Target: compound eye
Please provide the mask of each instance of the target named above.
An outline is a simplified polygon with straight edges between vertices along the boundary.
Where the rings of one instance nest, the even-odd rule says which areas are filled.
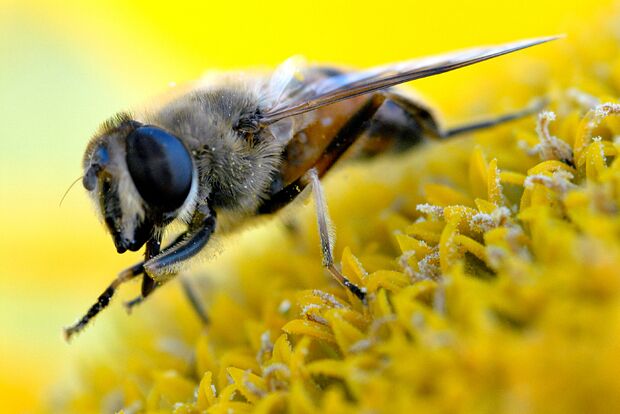
[[[162,212],[171,212],[182,206],[190,191],[193,171],[191,158],[188,151],[179,139],[160,128],[149,126],[143,126],[135,130],[127,137],[126,146],[127,153],[126,158],[129,171],[133,181],[142,198],[152,209]]]

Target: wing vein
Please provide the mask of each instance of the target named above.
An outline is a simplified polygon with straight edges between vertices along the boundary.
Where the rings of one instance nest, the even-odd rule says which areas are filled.
[[[313,82],[290,92],[287,99],[277,103],[269,110],[262,113],[258,123],[262,125],[269,125],[286,118],[302,114],[330,104],[397,85],[402,83],[443,73],[474,64],[556,39],[560,36],[547,37],[525,40],[499,46],[472,49],[429,58],[425,58],[393,65],[368,70],[353,74],[339,75]]]

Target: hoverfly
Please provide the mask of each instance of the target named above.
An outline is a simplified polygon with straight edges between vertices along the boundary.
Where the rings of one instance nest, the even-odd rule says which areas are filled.
[[[83,183],[112,237],[118,252],[136,251],[145,246],[145,257],[143,261],[121,272],[80,320],[64,330],[67,339],[84,328],[110,301],[120,284],[142,275],[141,295],[127,304],[128,308],[136,305],[177,274],[181,266],[205,247],[214,232],[226,232],[253,217],[276,213],[310,187],[315,200],[324,266],[337,281],[361,300],[365,300],[365,291],[347,280],[334,264],[332,231],[320,180],[337,161],[353,153],[369,155],[411,147],[425,137],[444,138],[472,130],[488,127],[530,114],[530,109],[487,121],[446,130],[440,128],[429,108],[392,88],[399,84],[457,69],[555,39],[548,37],[489,47],[483,47],[356,72],[345,72],[324,66],[301,66],[293,59],[286,61],[269,76],[225,76],[210,85],[194,89],[171,101],[156,111],[135,117],[127,113],[120,113],[103,123],[88,145],[83,160]],[[163,231],[175,219],[186,224],[186,230],[166,247],[161,248]]]

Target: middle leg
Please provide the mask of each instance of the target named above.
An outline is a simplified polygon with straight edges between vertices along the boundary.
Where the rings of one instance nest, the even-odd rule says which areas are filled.
[[[364,290],[349,281],[336,267],[333,260],[333,246],[334,238],[322,189],[320,179],[350,148],[363,134],[371,121],[385,100],[385,93],[376,93],[360,108],[338,132],[311,169],[307,171],[304,175],[273,195],[259,207],[257,214],[270,214],[276,212],[294,199],[310,184],[316,201],[316,208],[323,259],[323,264],[337,281],[365,303],[366,302]]]
[[[333,250],[335,242],[335,233],[331,223],[327,206],[319,177],[317,171],[313,167],[306,175],[312,189],[315,204],[322,255],[322,264],[341,285],[349,290],[364,303],[366,303],[366,293],[364,288],[361,288],[351,282],[336,268],[333,258]]]

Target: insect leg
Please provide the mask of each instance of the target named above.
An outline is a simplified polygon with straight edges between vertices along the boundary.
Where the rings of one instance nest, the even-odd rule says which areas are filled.
[[[196,290],[186,278],[182,277],[180,280],[183,292],[191,306],[194,310],[200,319],[205,325],[209,323],[209,317],[196,292]],[[165,282],[158,283],[145,274],[143,281],[143,294],[125,303],[124,305],[128,313],[131,313],[134,307],[140,304],[155,290],[164,284]],[[144,292],[144,280],[146,279],[151,280],[153,285],[152,289],[145,293]]]
[[[143,275],[141,287],[141,295],[125,303],[124,306],[129,314],[134,305],[135,306],[140,303],[156,289],[159,285],[147,274],[143,272]],[[147,242],[145,250],[145,261],[147,261],[159,254],[161,250],[161,236],[157,237],[153,237]]]
[[[107,307],[116,291],[121,284],[143,273],[144,271],[143,262],[136,265],[121,272],[117,277],[104,291],[98,298],[96,303],[92,305],[84,316],[77,322],[73,325],[64,329],[64,333],[66,341],[70,340],[73,335],[81,331],[89,322],[92,319],[106,307]]]
[[[152,238],[147,242],[145,250],[145,262],[156,256],[161,252],[161,235],[159,232],[158,236]],[[144,273],[141,288],[141,295],[144,297],[151,293],[155,289],[156,285],[153,279]]]
[[[196,292],[196,290],[186,278],[181,277],[180,281],[184,293],[190,305],[194,310],[204,325],[209,324],[209,317]],[[165,283],[165,281],[159,283],[155,282],[152,278],[145,274],[143,277],[142,294],[127,302],[124,305],[128,313],[131,313],[134,307],[140,304],[154,291]],[[145,281],[150,281],[150,289],[145,292]]]
[[[364,133],[370,121],[385,101],[386,96],[382,91],[372,95],[369,99],[349,120],[339,131],[312,168],[304,176],[288,185],[273,196],[259,207],[258,214],[270,214],[280,209],[300,194],[308,184],[312,185],[316,203],[317,216],[323,257],[323,264],[337,281],[352,292],[356,296],[365,302],[365,292],[342,275],[334,265],[333,256],[333,233],[330,237],[329,218],[319,178],[329,170]]]
[[[453,136],[491,127],[529,116],[538,112],[543,109],[546,104],[545,100],[538,100],[528,107],[518,111],[456,127],[444,130],[440,129],[429,111],[413,100],[405,96],[395,93],[387,92],[387,97],[389,102],[393,102],[403,109],[414,119],[419,123],[422,128],[424,135],[433,138],[448,138]]]
[[[203,324],[207,325],[209,322],[209,318],[207,313],[197,294],[196,290],[187,278],[181,277],[181,284],[183,291],[189,302],[192,307],[202,322]]]
[[[343,286],[348,289],[356,296],[365,303],[365,290],[360,288],[348,280],[335,266],[333,258],[333,249],[335,241],[335,234],[332,226],[319,177],[317,171],[313,167],[306,175],[311,184],[315,203],[322,254],[323,258],[322,262],[324,267],[326,267],[333,277]]]
[[[213,212],[205,218],[194,218],[189,230],[179,236],[157,256],[152,257],[143,263],[144,269],[146,273],[143,280],[142,295],[135,298],[124,305],[129,313],[136,305],[141,303],[156,289],[175,276],[175,266],[197,254],[207,243],[215,228],[215,213]],[[205,312],[194,305],[195,298],[188,295],[190,302],[197,310],[197,312],[202,320]],[[145,290],[145,281],[148,277],[152,282],[148,282],[150,286]],[[198,212],[197,217],[203,215]]]
[[[175,266],[185,261],[196,255],[208,242],[216,227],[216,219],[215,212],[211,212],[209,215],[205,216],[201,213],[197,213],[192,222],[188,231],[185,236],[176,239],[179,240],[165,249],[157,256],[144,263],[145,270],[157,283],[162,283],[175,276]]]
[[[448,138],[457,135],[488,128],[535,114],[542,110],[545,106],[546,102],[543,100],[539,100],[528,107],[518,111],[502,115],[497,117],[475,122],[457,127],[451,128],[446,130],[441,133],[441,138]]]

